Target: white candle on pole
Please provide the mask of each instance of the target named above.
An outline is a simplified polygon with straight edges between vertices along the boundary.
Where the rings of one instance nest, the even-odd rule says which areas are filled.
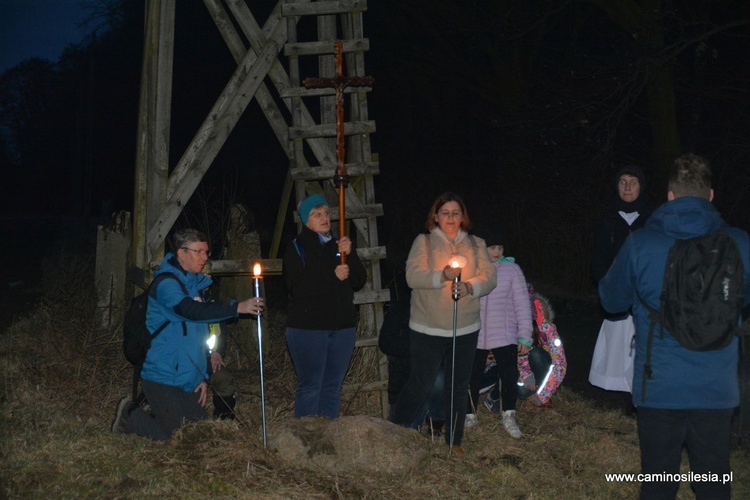
[[[262,427],[263,435],[263,446],[267,447],[266,413],[265,408],[264,374],[263,369],[262,325],[261,312],[257,316],[257,331],[259,355],[260,380],[261,390]],[[253,267],[253,296],[259,298],[263,298],[265,294],[263,286],[262,269],[260,263],[255,263]]]

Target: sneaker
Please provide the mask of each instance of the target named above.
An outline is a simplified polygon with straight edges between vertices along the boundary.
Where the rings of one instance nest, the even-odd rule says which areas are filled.
[[[130,413],[136,408],[136,404],[128,397],[124,397],[118,404],[114,421],[112,425],[112,432],[117,433],[124,434],[128,433],[128,426]]]
[[[502,413],[502,423],[504,427],[511,437],[518,439],[522,437],[522,434],[515,420],[516,410],[509,410]]]
[[[466,429],[472,428],[476,426],[477,424],[477,419],[476,414],[471,413],[466,415],[464,427]]]
[[[485,406],[490,412],[495,413],[501,413],[500,402],[501,401],[492,399],[489,396],[485,399],[484,404]]]

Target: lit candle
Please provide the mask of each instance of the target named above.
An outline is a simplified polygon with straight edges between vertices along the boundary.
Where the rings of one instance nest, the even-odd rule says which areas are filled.
[[[257,297],[259,298],[264,297],[264,294],[262,278],[262,269],[260,263],[255,263],[253,267],[253,297]]]
[[[256,319],[257,323],[257,336],[259,355],[260,383],[261,387],[261,402],[262,418],[263,440],[264,449],[267,445],[267,437],[266,418],[265,397],[263,360],[262,327],[261,313],[259,312]],[[262,271],[260,263],[256,262],[253,267],[253,296],[259,298],[264,297],[264,292],[261,273]]]
[[[464,258],[458,255],[454,255],[451,260],[450,265],[453,269],[460,269],[465,262]],[[460,272],[453,280],[453,290],[452,297],[454,301],[459,301],[459,294],[458,290],[457,285],[460,281]]]

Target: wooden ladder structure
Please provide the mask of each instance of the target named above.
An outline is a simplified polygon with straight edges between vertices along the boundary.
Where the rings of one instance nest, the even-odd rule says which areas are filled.
[[[278,257],[282,231],[293,192],[297,203],[312,193],[320,194],[328,200],[333,219],[338,219],[337,193],[332,180],[336,169],[336,101],[334,88],[307,89],[301,84],[304,77],[335,77],[334,48],[337,40],[342,40],[345,72],[348,76],[365,76],[365,53],[370,47],[363,31],[363,14],[367,9],[367,0],[279,1],[262,27],[256,20],[245,0],[203,0],[238,67],[171,173],[168,166],[174,24],[176,0],[146,0],[146,29],[139,123],[131,281],[143,287],[149,281],[151,269],[162,259],[166,236],[252,98],[256,99],[289,161],[269,257],[261,260],[265,274],[282,274],[281,261]],[[380,172],[377,157],[371,150],[370,135],[375,132],[375,122],[368,117],[367,96],[372,88],[358,87],[344,90],[346,150],[346,165],[350,180],[346,192],[348,235],[357,242],[358,252],[368,270],[368,283],[354,297],[360,308],[357,361],[372,367],[373,380],[345,385],[345,394],[354,391],[380,391],[382,416],[387,416],[386,365],[377,347],[378,333],[383,320],[383,305],[391,295],[381,287],[380,260],[386,257],[385,248],[378,245],[377,217],[383,215],[382,206],[375,202],[374,176]],[[213,261],[213,275],[249,275],[250,261]],[[278,56],[286,57],[287,71]]]

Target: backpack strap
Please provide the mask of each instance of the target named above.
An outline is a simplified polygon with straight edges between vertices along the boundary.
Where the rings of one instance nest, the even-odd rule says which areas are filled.
[[[661,311],[663,311],[666,298],[666,285],[669,273],[665,267],[663,279],[659,310],[654,309],[650,306],[638,295],[638,299],[648,312],[649,326],[649,331],[647,341],[646,358],[643,370],[642,383],[641,404],[645,403],[646,395],[646,384],[648,379],[652,378],[653,372],[651,364],[651,357],[653,342],[655,324],[659,322],[660,328],[660,339],[664,337],[663,323]],[[667,260],[667,264],[672,261],[672,254],[674,250],[674,245],[669,252]]]
[[[176,280],[179,284],[184,294],[189,297],[190,294],[183,282],[172,272],[165,272],[156,276],[155,278],[149,286],[149,295],[150,295],[152,287],[155,291],[157,285],[158,285],[157,281],[160,282],[166,278],[170,278]],[[151,336],[152,340],[158,336],[168,325],[171,321],[166,321],[155,330]],[[182,324],[183,330],[183,336],[187,336],[187,331],[186,324],[183,320]]]

